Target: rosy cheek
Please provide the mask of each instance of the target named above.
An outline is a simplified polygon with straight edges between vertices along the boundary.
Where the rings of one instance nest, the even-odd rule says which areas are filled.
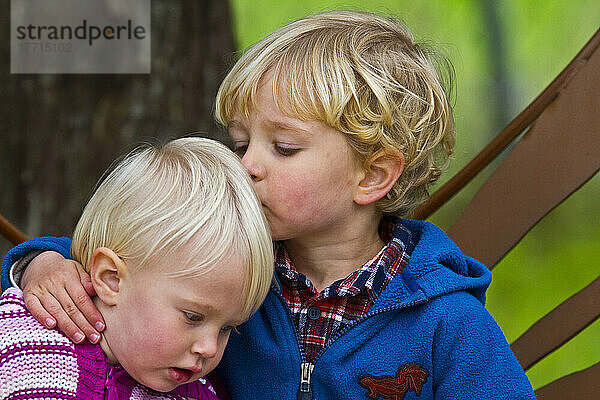
[[[318,182],[315,181],[311,175],[288,175],[278,178],[278,192],[283,196],[289,200],[299,200],[297,199],[305,200],[307,195],[309,196],[318,191]]]
[[[156,334],[148,338],[152,341],[149,344],[150,349],[157,354],[163,353],[170,348],[173,348],[174,345],[173,338],[168,335],[160,334],[156,335]]]
[[[168,324],[165,324],[165,321],[155,321],[148,321],[147,330],[139,335],[137,336],[141,338],[139,347],[142,349],[148,349],[149,354],[158,355],[171,352],[175,349],[180,338],[175,332],[172,325]]]

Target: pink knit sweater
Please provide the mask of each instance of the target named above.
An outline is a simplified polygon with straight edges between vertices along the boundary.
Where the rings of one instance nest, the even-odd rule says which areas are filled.
[[[112,400],[123,399],[187,399],[218,400],[214,390],[210,383],[204,379],[178,387],[173,391],[165,393],[155,391],[137,382],[119,365],[113,366],[108,364],[107,359],[100,346],[85,342],[81,344],[74,344],[61,332],[56,329],[49,330],[35,320],[25,307],[21,290],[9,287],[0,298],[0,399],[108,399]]]

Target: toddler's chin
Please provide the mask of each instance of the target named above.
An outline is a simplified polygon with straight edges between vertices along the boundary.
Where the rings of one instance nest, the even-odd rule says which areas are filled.
[[[132,376],[136,381],[145,386],[153,390],[160,392],[170,392],[182,384],[171,379],[167,376],[164,377],[164,379],[156,379],[156,377],[153,379],[145,379],[142,377],[136,377]]]

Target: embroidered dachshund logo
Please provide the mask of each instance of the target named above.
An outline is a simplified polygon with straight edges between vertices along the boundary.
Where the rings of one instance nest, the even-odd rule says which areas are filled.
[[[395,400],[402,400],[408,391],[414,391],[418,397],[428,376],[428,372],[419,365],[410,363],[412,364],[405,364],[399,368],[395,376],[384,375],[380,376],[364,375],[359,381],[360,385],[369,389],[368,398],[372,399],[376,399],[380,397]]]

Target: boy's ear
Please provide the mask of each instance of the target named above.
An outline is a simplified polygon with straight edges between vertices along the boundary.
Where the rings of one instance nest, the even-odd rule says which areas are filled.
[[[368,162],[364,169],[364,176],[359,183],[354,198],[355,203],[361,205],[366,205],[371,204],[384,197],[390,190],[402,173],[404,168],[405,160],[403,155],[399,152],[395,153],[388,150],[380,150],[374,154]]]
[[[96,249],[93,253],[90,265],[90,277],[95,290],[100,300],[107,305],[116,305],[123,277],[127,275],[127,266],[123,260],[115,253],[111,250],[104,247]]]

